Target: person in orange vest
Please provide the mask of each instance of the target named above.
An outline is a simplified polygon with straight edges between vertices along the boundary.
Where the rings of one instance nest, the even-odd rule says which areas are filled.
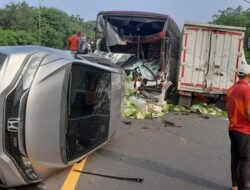
[[[73,33],[68,39],[68,47],[70,51],[71,49],[72,53],[76,53],[77,51],[80,40],[80,36],[78,36],[82,34],[78,33],[77,35],[75,31],[73,31]]]
[[[250,66],[246,63],[242,63],[239,67],[237,73],[239,79],[227,92],[227,96],[226,103],[229,121],[229,135],[231,143],[231,164],[232,186],[232,190],[250,190],[250,88],[248,83],[250,82]]]

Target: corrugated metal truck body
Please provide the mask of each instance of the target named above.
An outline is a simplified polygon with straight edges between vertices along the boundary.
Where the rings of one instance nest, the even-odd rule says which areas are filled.
[[[203,24],[190,22],[186,22],[183,27],[182,40],[179,63],[178,82],[178,93],[189,95],[196,93],[206,94],[211,96],[220,94],[224,94],[227,89],[235,83],[237,79],[236,72],[238,66],[242,60],[245,60],[243,48],[245,28],[208,24]]]

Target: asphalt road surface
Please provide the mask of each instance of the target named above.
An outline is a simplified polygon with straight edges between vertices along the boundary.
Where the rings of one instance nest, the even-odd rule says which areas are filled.
[[[168,113],[165,118],[163,123],[161,120],[130,120],[132,124],[123,124],[114,138],[103,147],[90,155],[88,157],[82,171],[119,177],[140,178],[144,179],[142,183],[128,181],[109,178],[86,174],[82,174],[78,172],[72,171],[72,168],[68,168],[56,174],[39,185],[29,187],[21,188],[26,190],[31,189],[39,189],[60,190],[67,181],[72,186],[71,189],[82,190],[183,190],[226,190],[230,189],[230,151],[228,133],[227,128],[228,122],[227,118],[217,117],[204,118],[197,114]],[[79,176],[69,180],[68,176],[72,173]]]

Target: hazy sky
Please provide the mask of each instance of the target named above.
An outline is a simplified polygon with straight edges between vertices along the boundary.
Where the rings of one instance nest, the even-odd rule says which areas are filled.
[[[154,12],[166,14],[172,17],[177,23],[180,28],[186,20],[190,21],[205,22],[212,20],[212,16],[217,13],[220,9],[224,10],[229,7],[235,8],[240,5],[244,8],[250,8],[250,4],[245,2],[244,0],[81,0],[40,0],[43,6],[52,7],[60,9],[70,14],[78,14],[86,20],[95,20],[96,16],[99,11],[116,10],[129,10],[150,12]],[[5,3],[14,2],[18,2],[22,0],[0,0],[0,7],[3,7]],[[26,0],[28,4],[38,7],[39,5],[39,0]]]

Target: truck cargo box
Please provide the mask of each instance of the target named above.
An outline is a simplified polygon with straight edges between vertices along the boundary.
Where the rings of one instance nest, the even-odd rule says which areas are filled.
[[[190,98],[192,94],[198,93],[210,96],[224,94],[226,90],[236,82],[237,78],[236,72],[239,65],[245,59],[243,47],[245,27],[235,27],[209,24],[205,24],[190,22],[186,22],[183,27],[182,42],[179,61],[178,84],[178,90],[181,95],[189,95]]]

